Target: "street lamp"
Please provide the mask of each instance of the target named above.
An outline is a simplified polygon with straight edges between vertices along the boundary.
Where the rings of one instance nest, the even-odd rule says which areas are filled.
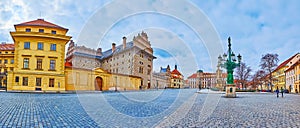
[[[227,55],[225,52],[223,55],[223,59],[220,54],[219,58],[218,56],[219,62],[221,67],[225,68],[227,71],[227,76],[226,93],[226,97],[236,97],[235,89],[236,89],[235,85],[234,84],[233,72],[236,67],[240,66],[241,61],[242,57],[239,53],[238,57],[237,55],[238,61],[237,63],[236,57],[231,48],[231,40],[229,36],[228,41],[228,48]]]
[[[116,80],[115,88],[115,92],[117,92],[118,91],[117,86],[117,76],[115,76],[115,82]]]
[[[201,79],[199,77],[199,92],[201,89]]]

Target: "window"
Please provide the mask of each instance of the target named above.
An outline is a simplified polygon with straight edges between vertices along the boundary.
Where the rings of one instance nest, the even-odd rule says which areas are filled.
[[[15,82],[19,82],[19,76],[16,76],[15,78]]]
[[[50,60],[50,70],[55,70],[55,60]]]
[[[42,42],[38,42],[38,50],[43,50],[43,43]]]
[[[8,60],[6,59],[4,59],[4,64],[7,64],[8,62]]]
[[[56,51],[56,44],[51,44],[50,49],[52,51]]]
[[[41,78],[36,78],[36,86],[41,86]]]
[[[5,54],[8,54],[8,52],[5,52]]]
[[[10,52],[13,54],[14,54],[14,52]]]
[[[14,59],[11,59],[11,62],[9,63],[14,64]]]
[[[0,60],[0,65],[2,62],[2,60]]]
[[[139,67],[139,73],[143,73],[143,67]]]
[[[23,81],[22,85],[24,86],[28,86],[28,77],[23,77]]]
[[[24,49],[30,49],[30,42],[24,42]]]
[[[31,32],[31,29],[30,28],[26,28],[25,32],[26,31],[27,32]]]
[[[23,63],[23,68],[28,69],[29,67],[29,58],[24,58]]]
[[[10,67],[10,71],[13,71],[14,68],[12,67]]]
[[[52,30],[51,32],[52,34],[56,34],[56,31]]]
[[[44,33],[44,29],[39,29],[40,34],[41,33]]]
[[[54,87],[54,78],[50,78],[49,81],[49,87]]]
[[[41,70],[42,68],[42,59],[37,59],[37,65],[36,69]]]

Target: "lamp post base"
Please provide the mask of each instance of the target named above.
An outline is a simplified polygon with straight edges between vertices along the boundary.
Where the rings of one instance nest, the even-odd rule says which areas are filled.
[[[227,84],[226,87],[226,91],[225,89],[226,92],[225,97],[230,98],[236,98],[236,88],[235,84]]]

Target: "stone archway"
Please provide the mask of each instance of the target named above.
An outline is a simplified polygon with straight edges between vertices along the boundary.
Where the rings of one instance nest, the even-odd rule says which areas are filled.
[[[98,76],[98,77],[95,78],[95,91],[102,91],[103,83],[103,79],[102,78]]]

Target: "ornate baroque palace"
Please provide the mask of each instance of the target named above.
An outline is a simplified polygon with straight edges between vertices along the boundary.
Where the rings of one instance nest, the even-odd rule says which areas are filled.
[[[102,52],[102,48],[94,49],[88,48],[84,46],[78,46],[71,40],[71,36],[67,36],[68,29],[40,19],[35,20],[14,25],[15,31],[10,33],[15,44],[10,44],[2,43],[0,47],[0,51],[2,55],[0,59],[1,65],[1,73],[0,78],[1,82],[1,86],[6,86],[8,91],[57,91],[92,90],[116,90],[134,90],[151,88],[151,76],[154,57],[150,42],[146,33],[143,32],[134,37],[132,41],[128,42],[126,37],[123,37],[123,40],[121,44],[117,46],[116,43],[112,43],[111,49]],[[65,45],[70,42],[67,50],[67,54],[65,54]]]

